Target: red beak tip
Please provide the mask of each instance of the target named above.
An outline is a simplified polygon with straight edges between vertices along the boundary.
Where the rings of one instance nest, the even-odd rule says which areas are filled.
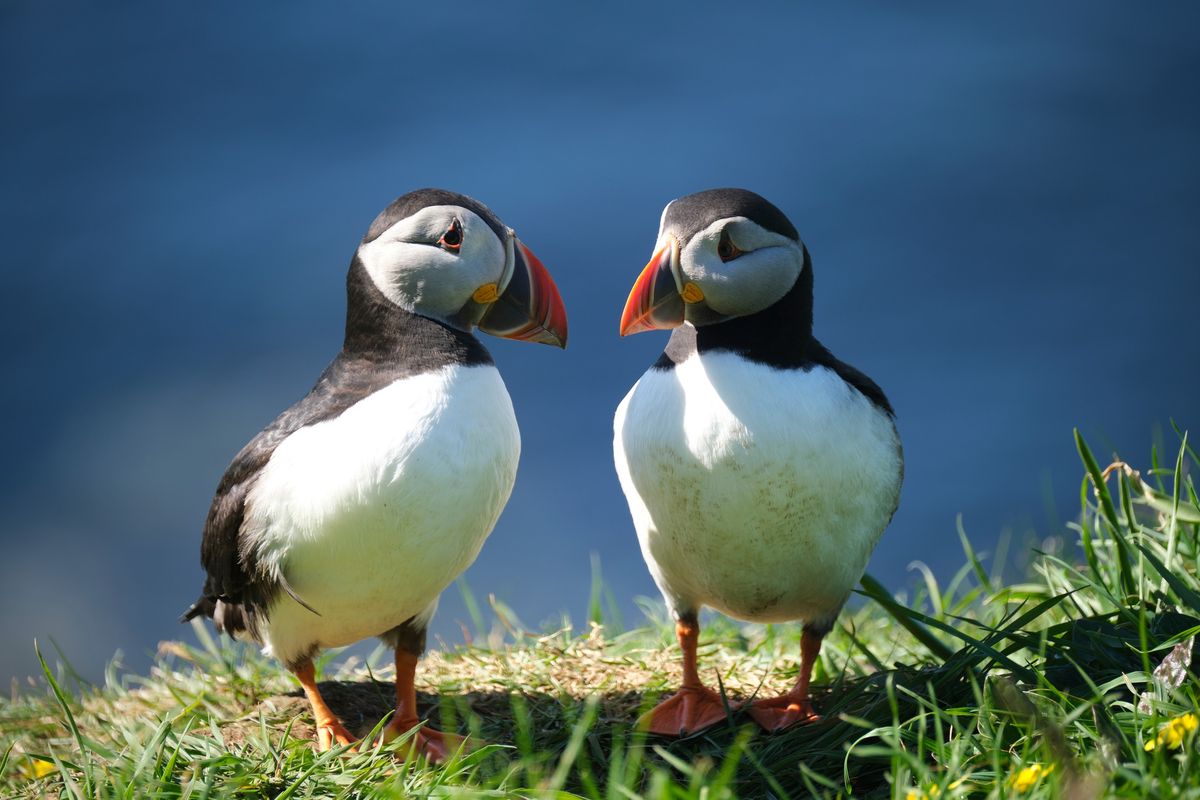
[[[644,312],[640,314],[628,312],[623,315],[620,325],[619,331],[620,337],[624,337],[644,332],[656,330],[660,328],[652,319],[650,312]]]

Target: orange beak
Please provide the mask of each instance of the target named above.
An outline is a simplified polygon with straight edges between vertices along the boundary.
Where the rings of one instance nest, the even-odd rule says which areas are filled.
[[[657,249],[635,282],[623,311],[620,324],[620,336],[658,329],[674,329],[684,322],[685,303],[680,293],[677,276],[678,247],[673,239]]]
[[[522,341],[547,344],[565,349],[568,331],[566,311],[559,292],[548,271],[536,256],[520,240],[513,237],[514,267],[512,276],[504,290],[491,304],[478,323],[478,329],[495,336]]]

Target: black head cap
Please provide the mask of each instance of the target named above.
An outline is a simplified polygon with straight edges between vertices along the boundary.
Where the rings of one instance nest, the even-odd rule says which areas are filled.
[[[362,241],[365,244],[375,239],[394,224],[427,207],[438,205],[454,205],[468,209],[484,220],[502,242],[507,235],[507,229],[497,216],[487,207],[473,198],[451,191],[434,188],[426,188],[410,192],[396,199],[381,212],[372,223]]]
[[[673,201],[667,207],[663,221],[663,230],[670,229],[684,242],[719,219],[741,216],[749,219],[765,229],[799,242],[799,236],[797,230],[783,212],[760,195],[747,190],[735,188],[718,188],[691,194]]]

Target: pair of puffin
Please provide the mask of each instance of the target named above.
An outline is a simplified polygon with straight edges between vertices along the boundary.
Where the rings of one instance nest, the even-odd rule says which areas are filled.
[[[259,643],[295,673],[312,707],[321,750],[355,741],[323,700],[311,661],[318,651],[377,635],[396,650],[396,709],[383,734],[390,739],[413,730],[412,749],[432,760],[442,760],[460,744],[455,736],[418,726],[414,672],[441,592],[472,563],[508,500],[516,475],[521,440],[510,398],[490,356],[473,332],[565,347],[568,322],[559,292],[544,265],[489,209],[468,196],[429,188],[397,198],[371,224],[350,265],[344,346],[307,396],[285,411],[237,454],[220,482],[205,525],[200,557],[207,574],[201,596],[182,617],[209,616],[221,632]],[[637,281],[621,318],[621,334],[674,327],[668,348],[623,400],[616,414],[615,460],[647,563],[675,618],[684,658],[684,686],[649,714],[650,731],[677,736],[711,725],[726,715],[720,697],[702,684],[695,660],[701,605],[753,621],[804,619],[801,677],[793,693],[752,704],[751,716],[771,730],[814,717],[807,687],[816,653],[896,507],[903,464],[891,408],[875,383],[837,360],[812,337],[812,271],[807,252],[786,216],[751,191],[726,189],[690,195],[666,206],[654,256]]]

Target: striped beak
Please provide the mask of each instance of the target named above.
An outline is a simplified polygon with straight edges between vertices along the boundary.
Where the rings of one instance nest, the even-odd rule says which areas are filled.
[[[568,331],[566,312],[559,292],[548,271],[536,256],[514,236],[511,236],[513,271],[505,287],[495,297],[481,298],[490,304],[477,324],[480,330],[495,336],[522,341],[547,344],[565,349]]]
[[[685,303],[679,285],[678,273],[679,247],[673,237],[669,237],[667,242],[658,248],[635,282],[623,311],[620,323],[620,336],[658,329],[674,329],[684,322]]]

